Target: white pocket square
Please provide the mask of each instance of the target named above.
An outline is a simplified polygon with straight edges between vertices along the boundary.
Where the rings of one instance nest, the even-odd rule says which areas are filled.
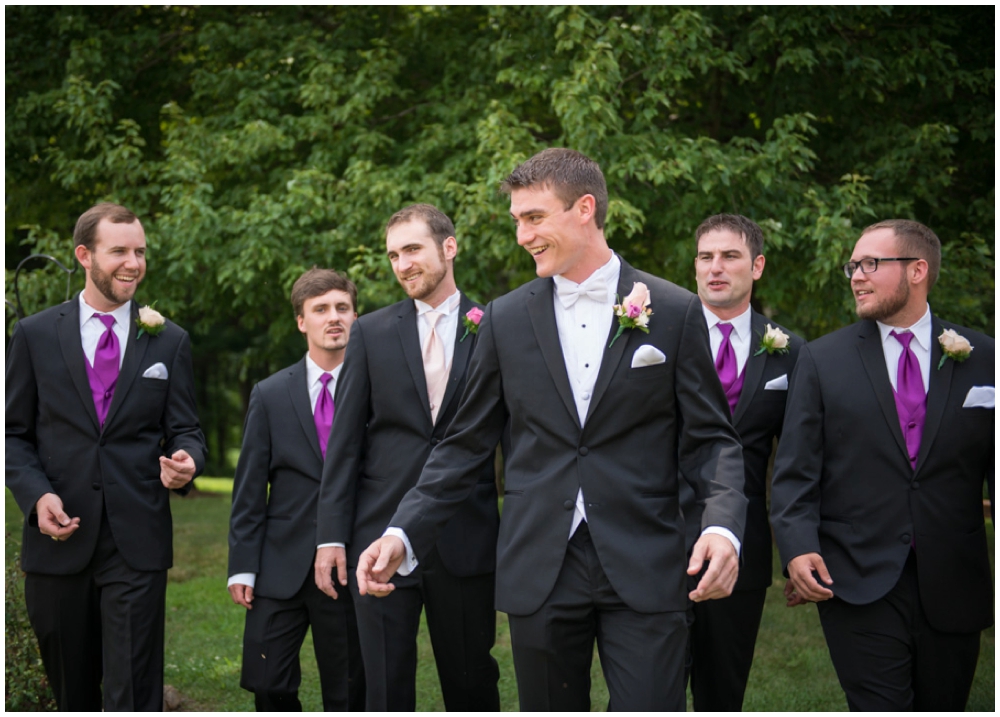
[[[634,353],[631,363],[632,368],[656,365],[664,363],[666,359],[665,354],[652,345],[642,345]]]
[[[764,387],[765,390],[771,390],[788,391],[788,379],[787,374],[782,374],[782,375],[767,382]]]
[[[164,380],[168,378],[168,370],[162,362],[158,362],[146,369],[142,375],[145,378],[151,378]]]
[[[995,408],[995,386],[973,386],[969,391],[962,406],[968,408],[979,407],[991,409]]]

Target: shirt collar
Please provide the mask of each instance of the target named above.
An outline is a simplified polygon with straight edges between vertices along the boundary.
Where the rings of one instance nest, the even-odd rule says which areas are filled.
[[[80,323],[81,327],[96,314],[109,314],[115,317],[115,322],[123,327],[127,327],[131,319],[131,301],[126,302],[111,312],[102,312],[97,310],[92,307],[85,301],[82,290],[79,295],[80,313]]]
[[[433,307],[424,301],[413,299],[418,316],[432,311],[435,311],[447,316],[452,314],[458,311],[460,303],[460,291],[456,290],[453,294],[446,299],[438,307]]]
[[[929,351],[930,347],[932,330],[932,324],[930,308],[928,304],[924,314],[918,321],[909,327],[903,328],[891,326],[878,321],[876,322],[880,332],[883,344],[890,340],[894,340],[891,336],[892,331],[900,332],[908,331],[913,334],[913,339],[924,351]]]
[[[730,323],[739,339],[746,340],[750,335],[752,328],[752,311],[750,306],[740,315],[728,321],[723,321],[703,304],[702,305],[703,310],[709,330],[720,323]]]
[[[307,353],[305,357],[307,373],[307,385],[311,386],[315,383],[319,382],[321,375],[326,372],[325,369],[321,368]],[[330,372],[335,383],[343,366],[342,362]]]
[[[617,292],[618,284],[620,276],[621,261],[617,254],[612,252],[611,258],[603,265],[596,270],[582,282],[578,284],[560,275],[555,275],[552,278],[557,288],[561,285],[567,285],[571,287],[579,287],[586,288],[598,278],[603,279],[607,286],[611,297]]]

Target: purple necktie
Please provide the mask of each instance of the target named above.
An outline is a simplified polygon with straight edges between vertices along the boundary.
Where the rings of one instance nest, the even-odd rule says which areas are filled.
[[[723,333],[723,340],[720,345],[715,364],[721,383],[723,387],[732,413],[737,405],[744,382],[744,377],[738,373],[738,364],[734,348],[731,343],[730,338],[733,328],[732,324],[718,323],[717,327]]]
[[[114,316],[105,314],[94,314],[105,325],[106,330],[97,343],[93,364],[87,363],[86,368],[99,423],[103,427],[112,401],[120,368],[120,346],[118,338],[113,329],[115,322]]]
[[[327,386],[332,377],[330,373],[324,372],[319,379],[322,385],[314,413],[314,420],[322,455],[325,459],[330,432],[334,415],[334,404]]]
[[[889,333],[904,347],[898,363],[896,388],[894,394],[900,425],[905,441],[911,467],[915,469],[920,446],[926,413],[926,396],[919,361],[909,346],[914,334],[907,332],[898,334],[895,330]]]

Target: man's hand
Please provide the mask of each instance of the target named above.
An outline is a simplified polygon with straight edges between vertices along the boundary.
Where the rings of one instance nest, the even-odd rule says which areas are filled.
[[[161,473],[160,478],[162,483],[166,488],[176,490],[184,487],[193,479],[196,467],[192,457],[184,449],[176,451],[170,458],[161,455],[160,459]]]
[[[724,536],[713,533],[706,533],[701,536],[694,547],[687,571],[687,575],[696,575],[701,571],[705,560],[710,562],[695,590],[689,592],[689,598],[695,602],[726,597],[730,595],[738,577],[739,559],[733,543]]]
[[[347,573],[346,552],[344,547],[318,547],[314,563],[314,579],[317,586],[322,592],[334,599],[339,597],[333,582],[333,571],[336,567],[337,581],[341,586],[347,586]]]
[[[234,602],[248,609],[252,609],[252,602],[254,598],[254,591],[253,587],[238,583],[234,583],[227,588]]]
[[[65,513],[62,499],[56,493],[45,493],[36,503],[35,509],[38,519],[38,526],[41,533],[59,541],[68,539],[80,526],[80,517],[71,518]]]
[[[371,544],[360,557],[356,574],[357,576],[360,595],[371,594],[377,597],[384,597],[396,588],[389,580],[395,574],[405,557],[406,553],[405,545],[401,539],[395,536],[384,536]]]
[[[834,593],[815,579],[812,572],[817,574],[820,580],[827,585],[832,585],[833,581],[821,556],[817,553],[807,553],[794,558],[788,563],[787,568],[792,589],[799,599],[811,602],[818,602],[832,598]],[[786,584],[786,598],[791,594]]]
[[[786,599],[786,607],[794,607],[808,603],[809,602],[797,593],[791,580],[787,580],[783,590],[784,596]]]

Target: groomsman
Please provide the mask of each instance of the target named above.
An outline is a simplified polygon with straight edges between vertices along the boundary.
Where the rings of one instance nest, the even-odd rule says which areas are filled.
[[[492,460],[494,445],[507,432],[511,450],[505,450],[505,502],[497,553],[497,608],[508,613],[522,711],[589,711],[591,662],[596,639],[610,694],[609,710],[684,710],[685,702],[686,602],[727,596],[736,580],[745,509],[741,448],[709,355],[705,318],[696,295],[631,267],[608,247],[604,233],[609,194],[598,164],[572,149],[546,149],[518,167],[504,182],[519,243],[532,256],[538,278],[489,304],[483,317],[466,391],[447,438],[433,451],[416,487],[406,495],[389,525],[399,528],[369,547],[360,558],[357,574],[361,594],[395,594],[388,580],[406,558],[405,571],[428,560],[442,524],[477,486],[477,473]],[[678,495],[678,471],[692,479],[704,504],[703,532],[687,561]],[[685,573],[698,573],[710,561],[703,580],[688,594]]]
[[[160,711],[163,707],[164,612],[167,571],[172,563],[172,528],[169,504],[170,489],[184,493],[204,465],[206,450],[196,411],[188,333],[154,311],[140,310],[133,297],[146,272],[146,240],[141,222],[127,208],[106,202],[92,207],[79,218],[74,232],[75,256],[85,270],[85,289],[72,300],[19,321],[8,346],[6,365],[6,481],[25,517],[21,564],[26,573],[25,600],[48,678],[60,711]]]
[[[358,593],[353,569],[363,548],[384,532],[402,496],[415,484],[430,451],[442,440],[454,416],[465,385],[467,368],[477,341],[476,326],[482,309],[457,289],[452,268],[458,248],[452,221],[433,205],[416,204],[392,215],[386,227],[386,250],[394,273],[409,298],[360,318],[352,328],[338,395],[338,407],[325,463],[319,504],[315,577],[317,585],[332,597],[336,593],[333,576],[341,587],[347,584],[347,566],[351,566],[351,592]],[[422,608],[425,613],[447,711],[499,711],[498,665],[489,653],[495,641],[494,580],[498,511],[493,459],[473,470],[474,485],[428,550],[420,569],[398,583],[398,589],[387,601],[364,595],[355,599],[367,684],[367,708],[371,711],[413,711],[415,707],[416,640]]]
[[[321,474],[335,411],[336,388],[351,327],[356,319],[356,285],[334,270],[314,268],[304,273],[293,285],[291,299],[299,330],[308,342],[305,358],[256,385],[251,393],[240,456],[235,476],[229,538],[229,592],[234,602],[246,608],[241,687],[254,693],[257,711],[302,711],[298,690],[301,678],[299,654],[307,629],[311,628],[322,688],[323,711],[364,710],[364,679],[353,600],[348,590],[333,591],[333,601],[317,589],[312,577],[315,542],[316,510]]]
[[[754,282],[760,279],[764,270],[763,233],[756,223],[742,215],[722,214],[707,218],[696,230],[697,252],[695,262],[697,286],[709,332],[711,354],[743,446],[744,490],[748,503],[740,573],[731,597],[693,604],[693,623],[691,629],[691,687],[695,711],[741,711],[767,588],[772,582],[772,541],[766,502],[766,482],[768,463],[783,424],[788,380],[803,340],[751,308],[750,301]],[[702,508],[688,484],[682,483],[682,505],[691,545],[700,533]]]
[[[781,558],[791,583],[785,588],[790,602],[816,601],[833,662],[851,710],[962,711],[966,705],[978,658],[981,630],[993,623],[993,586],[982,507],[983,484],[994,476],[994,404],[995,357],[994,338],[939,319],[926,302],[940,270],[941,244],[928,227],[910,220],[887,220],[865,228],[845,269],[861,321],[807,344],[801,351],[790,385],[785,432],[776,459],[772,496],[772,518]]]

